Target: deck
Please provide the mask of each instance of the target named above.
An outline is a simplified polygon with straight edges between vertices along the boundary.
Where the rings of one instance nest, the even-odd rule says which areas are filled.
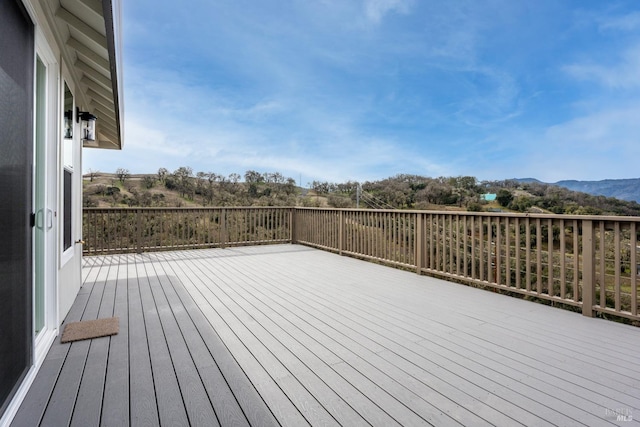
[[[248,247],[88,257],[84,261],[84,284],[65,322],[120,316],[119,335],[68,344],[55,343],[14,421],[13,426],[182,425],[338,425],[351,426],[436,425],[503,426],[640,425],[640,329],[494,293],[296,245],[273,245]]]

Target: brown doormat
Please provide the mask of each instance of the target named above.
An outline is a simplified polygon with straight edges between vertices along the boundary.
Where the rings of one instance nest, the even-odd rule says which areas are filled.
[[[107,336],[117,334],[119,330],[119,317],[111,317],[113,318],[108,318],[70,323],[65,326],[61,339],[61,343],[83,340]]]

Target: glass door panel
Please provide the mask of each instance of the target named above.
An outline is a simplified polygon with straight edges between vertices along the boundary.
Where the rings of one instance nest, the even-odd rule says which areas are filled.
[[[4,412],[11,399],[31,365],[33,344],[32,255],[32,230],[31,226],[32,200],[33,123],[34,75],[34,26],[20,1],[0,1],[0,38],[1,42],[0,67],[0,147],[0,391],[0,417]]]
[[[34,210],[36,214],[34,234],[34,289],[34,331],[36,335],[45,327],[45,260],[46,248],[45,244],[46,232],[46,145],[46,111],[47,97],[46,77],[47,69],[38,56],[36,62],[36,90],[35,123],[34,170]]]

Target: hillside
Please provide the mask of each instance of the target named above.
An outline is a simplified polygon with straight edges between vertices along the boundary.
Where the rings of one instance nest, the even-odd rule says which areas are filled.
[[[183,167],[171,173],[161,168],[158,173],[133,175],[121,170],[116,174],[92,173],[85,176],[83,202],[85,207],[189,207],[212,206],[300,206],[350,208],[357,207],[377,209],[402,209],[517,212],[569,214],[640,216],[640,203],[573,191],[555,184],[546,184],[534,179],[520,180],[486,181],[480,182],[472,176],[434,178],[403,174],[377,181],[336,183],[313,181],[306,190],[296,186],[295,180],[285,177],[278,173],[262,173],[247,171],[242,182],[240,174],[232,174],[227,177],[211,173],[195,173],[189,168]],[[489,201],[485,200],[485,194],[494,194]]]
[[[179,174],[128,174],[124,176],[116,174],[94,172],[83,177],[83,206],[88,207],[190,207],[215,206],[327,206],[326,197],[322,197],[311,191],[305,191],[294,185],[294,180],[279,178],[274,179],[254,176],[256,182],[239,182],[239,175],[235,175],[230,178],[219,176],[195,176],[191,173]]]

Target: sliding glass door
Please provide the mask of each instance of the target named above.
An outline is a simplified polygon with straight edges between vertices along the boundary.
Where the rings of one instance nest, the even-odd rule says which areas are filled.
[[[56,324],[56,241],[54,214],[57,201],[56,195],[57,148],[62,121],[59,102],[59,93],[58,64],[43,38],[36,32],[35,100],[33,167],[33,205],[35,215],[33,233],[33,333],[35,340],[34,361],[36,365],[45,354],[52,339]]]
[[[32,323],[33,310],[32,289],[32,190],[33,133],[34,42],[34,26],[19,0],[0,1],[0,106],[0,354],[0,416],[5,410],[7,405],[32,363],[33,330]]]

